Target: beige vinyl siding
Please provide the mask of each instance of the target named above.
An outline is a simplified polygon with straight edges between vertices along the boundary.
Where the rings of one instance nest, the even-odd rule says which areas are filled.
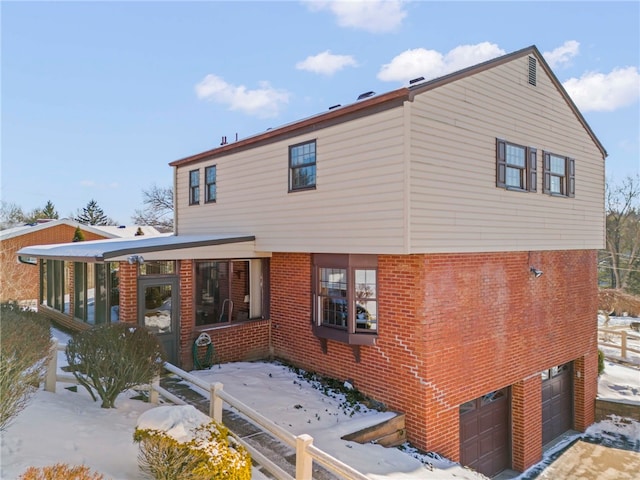
[[[604,223],[604,161],[598,148],[555,87],[538,62],[537,87],[527,84],[527,56],[417,95],[411,107],[410,252],[464,252],[554,249],[595,249],[603,247]],[[496,187],[496,138],[537,149],[537,192],[515,192]],[[574,158],[576,165],[576,198],[552,197],[542,193],[543,168],[542,157],[543,150]]]
[[[399,107],[318,130],[312,134],[303,135],[177,168],[176,188],[177,192],[178,234],[200,234],[209,233],[256,235],[256,250],[276,252],[289,251],[303,252],[396,253],[404,251],[404,160],[403,109]],[[316,189],[288,193],[288,146],[316,139]],[[204,195],[204,167],[217,165],[217,198],[215,204],[204,204],[202,196],[200,205],[188,205],[188,172],[199,167],[201,174],[201,195]]]

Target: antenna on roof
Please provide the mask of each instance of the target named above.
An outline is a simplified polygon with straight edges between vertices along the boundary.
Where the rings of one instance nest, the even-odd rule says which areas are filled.
[[[226,136],[222,136],[221,142],[220,145],[223,146],[221,145],[225,145],[229,142],[227,142],[227,138]]]
[[[368,92],[363,93],[358,96],[357,99],[358,100],[359,100],[373,96],[376,93],[372,91],[368,91]]]
[[[416,78],[409,81],[410,86],[411,85],[415,83],[420,82],[424,80],[425,80],[425,78],[421,76],[421,77]]]

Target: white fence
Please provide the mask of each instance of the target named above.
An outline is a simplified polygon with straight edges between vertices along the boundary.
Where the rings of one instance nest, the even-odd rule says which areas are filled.
[[[640,364],[640,336],[628,332],[625,327],[607,327],[609,328],[598,327],[598,344],[605,352],[605,356],[607,356],[607,350],[611,349],[619,351],[619,358],[626,361]]]
[[[253,447],[231,432],[235,441],[244,446],[251,455],[252,460],[267,470],[278,480],[311,480],[313,460],[342,479],[349,480],[369,480],[369,478],[361,473],[313,445],[313,438],[309,435],[303,434],[296,436],[274,423],[224,391],[222,383],[208,383],[169,363],[165,363],[164,368],[189,383],[209,392],[209,417],[222,424],[223,403],[226,403],[243,415],[247,417],[269,434],[296,450],[295,478],[290,475]],[[56,392],[56,382],[78,384],[73,374],[59,374],[57,367],[57,351],[65,351],[66,345],[59,344],[53,339],[51,360],[48,365],[45,380],[45,391]],[[158,404],[161,396],[172,403],[183,405],[188,403],[161,387],[159,377],[150,385],[141,387],[148,390],[151,403]]]

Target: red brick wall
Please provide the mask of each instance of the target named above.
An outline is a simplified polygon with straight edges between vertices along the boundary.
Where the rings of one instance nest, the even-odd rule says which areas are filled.
[[[584,428],[593,417],[593,404],[595,396],[597,336],[596,332],[597,292],[595,251],[566,251],[558,252],[411,255],[407,256],[379,256],[379,337],[376,347],[361,347],[361,363],[356,363],[351,347],[329,340],[327,354],[323,354],[318,340],[310,333],[310,256],[306,254],[274,254],[271,261],[271,287],[274,354],[307,369],[334,377],[353,381],[359,390],[406,414],[408,439],[421,448],[439,452],[455,460],[459,459],[459,405],[494,390],[520,382],[547,368],[586,356],[588,364],[581,368],[585,392],[576,399],[576,428]],[[516,394],[525,401],[516,424],[527,418],[531,411],[542,422],[526,385],[516,386]],[[539,448],[534,444],[523,444],[517,462],[526,466]],[[529,271],[531,264],[545,273],[537,279]]]
[[[529,377],[513,384],[511,390],[512,438],[512,462],[514,469],[521,471],[538,462],[542,453],[542,389],[541,374],[535,373]]]
[[[137,324],[137,286],[138,264],[130,264],[125,261],[119,262],[118,276],[119,280],[119,321]]]
[[[62,224],[21,235],[0,242],[0,301],[39,299],[39,270],[37,266],[18,263],[16,252],[24,247],[30,246],[72,242],[76,227]],[[83,230],[86,240],[96,240],[106,238]]]

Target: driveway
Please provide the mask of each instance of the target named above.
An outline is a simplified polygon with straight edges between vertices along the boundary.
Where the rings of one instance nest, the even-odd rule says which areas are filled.
[[[640,452],[636,452],[598,445],[578,440],[552,463],[541,472],[537,479],[554,480],[563,479],[586,480],[637,480],[640,470]]]

